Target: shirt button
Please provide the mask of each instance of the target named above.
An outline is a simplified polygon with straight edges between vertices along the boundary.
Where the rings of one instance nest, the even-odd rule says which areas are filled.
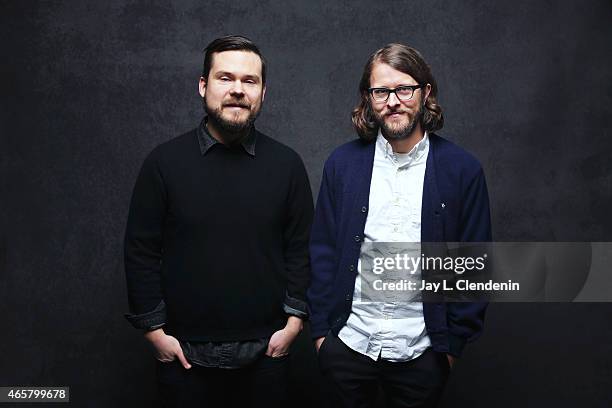
[[[350,265],[349,268],[350,271],[354,271],[355,268],[354,265]]]
[[[350,301],[352,298],[353,297],[349,294],[348,293],[345,297],[346,302],[347,301]]]
[[[359,235],[356,235],[354,238],[355,242],[360,242],[361,239]]]
[[[368,207],[364,206],[361,208],[361,212],[363,213],[366,213],[367,212],[367,208]]]

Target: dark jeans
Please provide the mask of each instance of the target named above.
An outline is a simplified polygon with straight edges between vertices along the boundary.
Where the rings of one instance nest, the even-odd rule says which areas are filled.
[[[406,362],[390,362],[382,360],[375,361],[349,348],[337,337],[330,333],[321,345],[318,356],[320,368],[328,388],[328,393],[333,406],[352,407],[375,407],[379,390],[382,389],[387,407],[435,407],[441,395],[450,370],[447,358],[445,354],[435,352],[430,348],[417,358]]]
[[[263,356],[254,363],[244,368],[234,369],[208,368],[192,364],[192,368],[188,370],[184,369],[178,360],[168,363],[157,362],[157,372],[159,391],[163,407],[178,407],[182,408],[197,407],[247,407],[251,406],[280,407],[286,402],[287,394],[287,378],[289,366],[289,356],[274,358]]]

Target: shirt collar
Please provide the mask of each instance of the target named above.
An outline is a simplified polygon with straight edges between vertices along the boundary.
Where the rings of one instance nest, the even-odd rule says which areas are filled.
[[[401,166],[408,164],[413,164],[418,162],[423,159],[424,155],[428,152],[429,143],[427,130],[425,131],[422,139],[412,148],[410,152],[401,155],[409,158],[406,160],[402,160]],[[384,155],[387,158],[397,164],[399,164],[399,159],[398,154],[394,152],[390,144],[382,134],[380,127],[379,129],[375,147],[380,150]]]
[[[205,155],[215,144],[222,144],[211,135],[206,126],[208,117],[204,117],[197,129],[198,140],[200,148],[201,154]],[[255,148],[257,137],[257,132],[253,126],[248,134],[240,143],[244,150],[251,156],[255,157]]]

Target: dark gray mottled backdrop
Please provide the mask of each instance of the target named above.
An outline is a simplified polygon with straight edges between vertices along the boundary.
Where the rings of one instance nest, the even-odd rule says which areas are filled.
[[[0,385],[70,385],[74,407],[150,406],[154,400],[154,361],[141,336],[121,317],[127,306],[122,260],[122,237],[132,185],[144,156],[156,145],[194,127],[202,115],[197,87],[204,45],[217,36],[233,33],[245,34],[259,44],[269,62],[268,94],[258,127],[300,152],[306,164],[315,192],[318,188],[323,162],[334,147],[353,138],[348,115],[357,98],[357,83],[365,60],[372,51],[391,41],[406,42],[422,51],[438,80],[447,125],[440,133],[478,155],[485,169],[490,189],[496,240],[612,241],[612,163],[612,3],[608,1],[462,1],[314,1],[308,2],[252,1],[97,1],[34,2],[0,1],[1,84],[0,157]],[[491,304],[484,337],[469,347],[453,373],[442,406],[480,407],[565,406],[609,407],[612,403],[612,329],[610,304]],[[293,355],[293,383],[296,406],[313,406],[321,403],[314,355],[306,332],[299,340]]]

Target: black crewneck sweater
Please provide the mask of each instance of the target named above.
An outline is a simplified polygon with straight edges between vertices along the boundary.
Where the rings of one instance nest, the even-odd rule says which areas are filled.
[[[287,317],[282,309],[286,298],[305,302],[305,294],[309,281],[308,242],[313,210],[312,197],[307,175],[300,157],[290,148],[256,131],[256,154],[251,156],[242,146],[229,147],[218,143],[204,152],[200,150],[197,131],[195,130],[157,146],[145,160],[134,188],[126,230],[125,257],[131,313],[139,314],[152,311],[164,300],[167,314],[165,332],[185,341],[231,341],[264,338],[284,326]]]

